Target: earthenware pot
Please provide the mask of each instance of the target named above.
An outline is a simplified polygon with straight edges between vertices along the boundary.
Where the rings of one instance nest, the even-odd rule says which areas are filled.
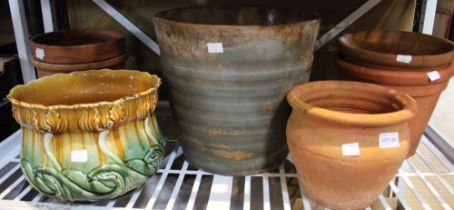
[[[57,73],[67,73],[75,71],[80,71],[92,69],[101,69],[105,68],[114,69],[120,69],[124,68],[124,64],[129,56],[128,53],[124,52],[118,56],[105,60],[94,62],[89,63],[71,64],[56,64],[41,62],[32,58],[31,63],[35,66],[37,73],[38,78],[39,78]]]
[[[408,122],[415,114],[417,106],[415,101],[409,95],[385,87],[366,83],[339,81],[321,81],[295,86],[289,93],[287,98],[293,109],[287,125],[287,139],[290,151],[305,192],[312,200],[330,209],[363,209],[370,205],[385,188],[405,159],[409,148],[410,134]]]
[[[36,189],[44,194],[72,201],[94,201],[115,198],[144,184],[158,169],[164,153],[163,148],[164,141],[159,131],[154,112],[156,106],[158,95],[157,89],[161,83],[159,78],[144,72],[125,70],[99,70],[93,71],[74,72],[69,74],[57,74],[31,82],[26,85],[20,85],[13,88],[8,96],[13,105],[13,114],[15,118],[22,126],[22,145],[20,165],[28,182]]]
[[[33,37],[30,41],[30,45],[32,50],[33,59],[39,62],[57,64],[76,64],[97,62],[117,57],[124,53],[125,45],[125,39],[122,33],[113,30],[93,29],[87,29],[83,30],[73,30],[52,32],[38,35]]]
[[[347,61],[365,66],[374,67],[386,68],[390,67],[394,68],[417,67],[415,68],[436,67],[449,64],[454,58],[454,44],[449,40],[433,36],[418,33],[393,31],[364,31],[343,35],[339,40],[341,52]]]
[[[317,35],[320,21],[316,14],[297,10],[275,8],[222,6],[224,7],[203,7],[179,9],[162,12],[156,15],[154,19],[155,30],[161,49],[161,61],[163,68],[163,73],[170,90],[170,100],[179,131],[179,139],[182,145],[185,158],[194,166],[210,172],[231,175],[254,174],[272,169],[280,165],[288,153],[285,137],[285,125],[291,110],[284,97],[293,85],[308,82],[313,58],[313,49]]]
[[[408,156],[409,157],[414,155],[418,146],[422,135],[426,127],[439,98],[440,94],[445,90],[453,73],[454,67],[452,63],[448,65],[435,68],[415,68],[403,70],[396,69],[392,70],[386,69],[372,68],[356,65],[348,62],[342,59],[337,59],[336,62],[339,67],[340,73],[339,71],[340,79],[361,81],[379,84],[402,91],[407,93],[415,99],[418,105],[418,111],[415,117],[410,122],[410,128],[412,136],[410,150]],[[430,74],[434,74],[435,71],[438,79],[431,80]]]

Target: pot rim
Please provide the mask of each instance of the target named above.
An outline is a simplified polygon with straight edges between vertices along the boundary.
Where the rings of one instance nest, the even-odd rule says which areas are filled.
[[[379,57],[390,61],[393,60],[393,64],[390,64],[385,61],[378,60],[373,62],[374,63],[386,66],[403,66],[412,67],[410,66],[419,67],[417,66],[426,67],[434,67],[423,63],[420,63],[425,60],[426,57],[430,57],[436,60],[435,58],[441,58],[450,54],[453,55],[454,49],[454,43],[447,39],[414,32],[398,31],[375,30],[373,31],[361,31],[350,33],[345,34],[338,38],[338,42],[342,48],[340,49],[345,48],[351,50],[356,51],[357,54],[363,55],[367,55],[373,57]],[[386,53],[365,48],[361,48],[355,45],[350,44],[345,40],[349,39],[349,38],[355,42],[357,42],[353,39],[350,38],[357,34],[361,34],[362,33],[372,33],[395,34],[402,34],[413,35],[423,37],[430,39],[435,40],[443,44],[450,45],[452,50],[433,54],[425,54],[419,55],[411,54],[413,60],[419,60],[420,62],[413,62],[417,64],[409,63],[402,63],[395,61],[397,55],[404,54],[406,53]],[[359,57],[350,53],[342,52],[360,60],[369,62],[369,59],[365,58],[362,56]],[[451,56],[451,61],[452,59],[453,56]]]
[[[45,46],[46,48],[55,49],[63,48],[68,49],[74,49],[85,48],[93,46],[95,46],[110,45],[125,39],[124,35],[119,31],[108,29],[100,29],[93,28],[89,29],[81,29],[61,30],[48,33],[39,34],[32,37],[30,40],[31,45],[36,47]],[[50,35],[57,34],[71,33],[75,33],[76,32],[88,32],[92,33],[97,32],[102,32],[109,35],[112,39],[108,41],[104,42],[100,42],[87,44],[73,45],[64,45],[48,44],[44,43],[36,42],[36,39]]]
[[[85,70],[91,68],[93,68],[93,66],[103,67],[114,66],[122,63],[126,61],[129,57],[129,53],[128,52],[124,52],[119,55],[108,59],[94,62],[84,63],[63,64],[49,63],[43,62],[32,57],[30,61],[33,66],[34,66],[38,69],[39,69],[51,72],[65,72],[70,71]]]
[[[185,25],[194,27],[196,26],[200,27],[217,28],[229,28],[234,27],[247,29],[252,28],[267,28],[282,27],[300,24],[313,21],[321,21],[321,17],[319,13],[314,11],[300,9],[279,7],[267,6],[257,6],[225,5],[220,6],[203,6],[187,7],[165,10],[157,13],[153,16],[154,21],[163,21],[175,24]],[[201,23],[197,23],[186,21],[179,21],[170,19],[164,16],[169,13],[176,12],[180,12],[186,10],[211,9],[209,10],[218,9],[224,9],[227,8],[245,8],[278,9],[289,10],[300,13],[307,16],[298,21],[292,21],[285,23],[281,23],[269,25],[261,24],[246,24],[242,25],[236,24],[215,24]]]
[[[296,86],[291,89],[287,96],[287,99],[292,108],[304,112],[309,115],[323,119],[327,121],[348,125],[375,127],[397,124],[411,119],[417,113],[417,105],[415,100],[406,93],[382,86],[369,83],[345,81],[326,80],[328,81],[322,81],[312,82]],[[358,114],[339,111],[335,111],[328,109],[314,106],[301,100],[301,95],[322,89],[328,84],[337,86],[335,88],[331,87],[330,89],[335,89],[337,90],[342,89],[354,91],[359,89],[364,90],[368,90],[371,94],[378,93],[391,97],[401,104],[402,108],[398,111],[376,114]]]
[[[392,69],[374,68],[355,64],[338,57],[335,59],[335,63],[343,70],[340,71],[345,71],[353,73],[361,74],[362,77],[370,78],[374,82],[379,80],[383,81],[386,79],[391,81],[384,82],[381,84],[386,84],[403,86],[426,85],[432,85],[445,82],[449,80],[453,76],[454,72],[454,61],[447,65],[435,68],[429,68],[432,70],[428,70],[423,68],[416,68],[411,70],[407,69],[406,70]],[[437,71],[441,77],[435,81],[431,81],[428,76],[428,72]],[[405,74],[405,76],[401,75]]]
[[[31,81],[26,84],[18,85],[11,89],[8,95],[7,94],[7,99],[10,100],[13,105],[23,107],[30,109],[53,110],[73,109],[86,108],[95,108],[105,106],[111,106],[140,98],[141,97],[148,95],[156,91],[161,84],[161,79],[157,75],[151,74],[137,70],[129,70],[125,69],[117,70],[103,69],[97,70],[77,71],[69,73],[59,73],[48,76],[43,77],[39,79]],[[42,104],[26,102],[18,100],[13,96],[18,89],[22,89],[30,86],[31,85],[36,85],[41,83],[50,82],[55,79],[76,76],[86,74],[96,74],[117,73],[130,73],[143,75],[158,80],[155,86],[143,91],[140,91],[132,95],[124,96],[115,100],[111,101],[102,101],[91,103],[79,103],[70,105],[66,105],[60,104],[47,106]]]

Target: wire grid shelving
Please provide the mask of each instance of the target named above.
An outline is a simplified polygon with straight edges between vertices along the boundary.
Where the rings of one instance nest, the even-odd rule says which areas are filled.
[[[230,209],[268,209],[326,209],[311,201],[304,193],[304,189],[300,186],[296,172],[291,159],[287,159],[278,169],[267,173],[250,176],[221,176],[198,170],[185,161],[181,148],[176,140],[168,140],[166,148],[166,156],[159,171],[142,187],[114,200],[91,203],[71,203],[52,198],[39,193],[26,182],[19,165],[21,132],[18,131],[0,143],[0,153],[4,155],[0,159],[0,209],[189,209],[213,209],[217,210]],[[366,209],[451,209],[454,204],[454,165],[424,136],[415,156],[405,161],[393,180],[389,183],[389,187],[382,193],[374,204]]]

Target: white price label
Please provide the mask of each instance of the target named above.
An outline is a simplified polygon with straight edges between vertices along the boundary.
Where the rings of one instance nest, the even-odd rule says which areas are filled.
[[[441,77],[438,71],[434,71],[427,73],[427,74],[430,81],[435,81],[441,78]]]
[[[225,52],[223,50],[223,44],[219,42],[215,42],[217,43],[207,43],[208,52],[211,53],[221,53]]]
[[[43,49],[39,48],[36,48],[35,51],[35,56],[36,58],[43,59],[45,57],[45,53]]]
[[[400,146],[399,137],[399,133],[397,132],[387,132],[385,133],[380,133],[379,136],[379,148],[395,148]]]
[[[412,56],[410,55],[397,55],[396,60],[397,62],[406,63],[410,63],[412,60]]]
[[[360,151],[359,144],[358,142],[353,142],[355,143],[342,144],[342,150],[343,156],[358,156],[360,155]]]
[[[71,161],[74,162],[87,162],[88,158],[88,155],[87,150],[75,150],[71,151]]]

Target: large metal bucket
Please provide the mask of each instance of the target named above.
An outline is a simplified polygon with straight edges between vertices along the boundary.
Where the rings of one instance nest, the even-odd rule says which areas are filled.
[[[161,60],[164,70],[165,81],[169,85],[172,109],[179,129],[179,134],[185,157],[191,165],[207,171],[221,174],[236,175],[252,174],[276,168],[288,154],[285,134],[286,122],[290,113],[290,108],[285,99],[287,93],[293,85],[308,82],[313,58],[313,50],[319,27],[320,21],[317,14],[298,10],[258,7],[199,7],[172,10],[159,13],[155,16],[154,23],[162,53]]]

